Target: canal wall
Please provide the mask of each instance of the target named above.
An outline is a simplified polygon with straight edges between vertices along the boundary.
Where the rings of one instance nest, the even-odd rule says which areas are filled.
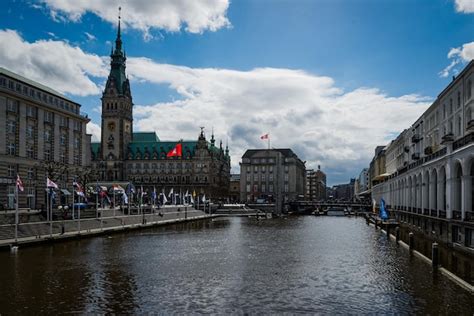
[[[77,220],[61,220],[50,222],[39,222],[23,223],[18,226],[18,238],[16,242],[14,238],[15,230],[15,225],[10,224],[4,225],[0,225],[0,250],[10,250],[12,246],[16,246],[20,247],[44,243],[58,242],[71,239],[84,238],[121,232],[134,229],[140,229],[163,225],[167,225],[176,223],[193,221],[211,218],[218,216],[214,214],[210,215],[198,210],[187,208],[167,208],[151,214],[125,215],[121,215],[97,218],[92,218]]]
[[[472,293],[474,293],[474,283],[472,271],[473,258],[472,254],[465,252],[465,249],[454,248],[447,243],[436,237],[434,233],[431,236],[424,231],[422,227],[418,227],[405,222],[400,222],[399,229],[399,243],[413,254],[418,256],[424,260],[432,266],[433,264],[432,260],[433,258],[432,246],[436,241],[438,250],[438,261],[439,265],[437,268],[438,271],[444,274],[461,286]],[[395,229],[391,227],[389,238],[395,241],[397,240],[397,233]],[[412,234],[412,249],[410,249],[410,234]],[[381,230],[387,235],[386,229]]]

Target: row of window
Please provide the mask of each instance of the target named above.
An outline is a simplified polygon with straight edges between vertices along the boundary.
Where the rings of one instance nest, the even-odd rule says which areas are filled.
[[[274,158],[254,158],[252,159],[248,158],[244,158],[243,161],[243,163],[250,163],[254,164],[265,163],[273,163],[275,162]]]
[[[0,77],[0,86],[7,87],[11,90],[29,97],[36,100],[47,104],[54,105],[59,108],[69,111],[76,114],[79,114],[79,106],[75,104],[70,103],[61,99],[35,89],[31,88],[26,85],[15,82],[11,80],[8,80],[4,77]]]
[[[265,184],[261,184],[260,186],[257,184],[252,185],[248,184],[246,186],[246,192],[250,193],[250,192],[273,193],[274,191],[274,189],[273,184],[269,184],[268,186]],[[289,188],[288,184],[285,184],[284,187],[284,192],[289,192]]]

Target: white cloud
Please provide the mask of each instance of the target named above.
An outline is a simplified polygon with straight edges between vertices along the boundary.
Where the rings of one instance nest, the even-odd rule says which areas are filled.
[[[81,50],[81,48],[71,46],[67,43],[57,40],[40,40],[31,43],[24,40],[15,30],[0,30],[0,66],[4,67],[31,79],[51,87],[62,93],[68,93],[81,96],[99,94],[101,90],[91,79],[90,76],[97,77],[104,77],[108,75],[108,69],[106,60],[96,55],[87,53]]]
[[[452,62],[438,74],[442,77],[447,77],[450,73],[455,74],[459,71],[455,66],[465,64],[463,63],[469,62],[474,59],[474,42],[470,42],[462,45],[461,47],[453,48],[450,50],[447,56]]]
[[[248,71],[240,71],[224,69],[199,69],[158,63],[146,58],[129,58],[127,68],[131,77],[136,80],[168,85],[182,96],[182,100],[152,105],[135,106],[135,123],[138,130],[156,130],[162,140],[182,138],[196,139],[200,126],[206,126],[208,134],[213,126],[217,137],[224,141],[229,140],[234,171],[238,171],[238,163],[246,148],[264,148],[267,143],[259,139],[260,135],[270,131],[273,147],[291,147],[312,168],[320,164],[332,173],[345,174],[336,180],[345,181],[354,176],[371,160],[375,146],[387,144],[392,136],[410,125],[429,106],[428,99],[415,95],[406,95],[393,98],[374,88],[361,88],[344,93],[331,78],[312,74],[299,70],[267,68],[259,68]],[[336,181],[330,173],[329,181]]]
[[[93,41],[97,39],[93,34],[86,32],[84,32],[85,36],[87,37],[88,41]]]
[[[91,121],[87,125],[87,132],[88,134],[92,134],[92,141],[95,142],[96,142],[100,141],[101,137],[101,127],[97,124]]]
[[[135,0],[120,4],[122,7],[122,21],[126,26],[143,31],[145,38],[151,38],[150,29],[160,29],[173,32],[184,30],[191,33],[201,33],[205,31],[215,31],[221,28],[230,26],[230,23],[226,16],[229,5],[229,0],[204,0],[200,1],[188,0]],[[57,21],[63,21],[67,19],[73,21],[78,21],[85,13],[90,12],[111,23],[116,24],[118,11],[117,8],[119,3],[112,1],[102,1],[86,0],[82,1],[72,0],[39,0],[49,8],[52,18]]]
[[[472,0],[455,0],[456,11],[458,12],[467,13],[474,13],[474,1]]]
[[[274,147],[290,147],[304,160],[308,161],[307,166],[315,168],[319,163],[327,172],[331,183],[345,181],[351,176],[357,175],[370,161],[375,146],[388,144],[393,135],[407,127],[427,108],[429,100],[413,94],[395,97],[389,96],[375,88],[361,88],[346,92],[339,88],[332,78],[313,74],[300,70],[276,68],[258,68],[247,71],[209,68],[196,68],[158,63],[146,58],[128,57],[127,70],[132,80],[132,94],[137,81],[165,85],[176,91],[182,98],[171,102],[135,106],[135,126],[137,130],[156,130],[161,139],[196,139],[201,126],[206,126],[208,137],[211,127],[215,128],[216,138],[229,141],[234,172],[238,172],[238,164],[242,155],[247,148],[264,148],[267,143],[259,139],[260,135],[269,132]],[[91,75],[105,79],[108,74],[107,58],[87,53],[64,42],[51,40],[28,43],[14,30],[0,31],[0,65],[45,84],[59,91],[79,95],[99,94],[101,88],[90,79]],[[100,138],[100,127],[91,121],[88,125],[88,132],[94,134],[94,141]]]

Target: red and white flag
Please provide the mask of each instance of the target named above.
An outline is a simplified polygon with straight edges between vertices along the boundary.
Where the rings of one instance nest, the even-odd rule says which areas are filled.
[[[262,140],[269,139],[269,133],[263,135],[259,138]]]
[[[52,181],[48,178],[47,179],[47,187],[49,188],[53,188],[58,189],[58,185]]]
[[[182,155],[182,144],[180,143],[178,143],[174,148],[167,153],[167,157],[181,157]]]
[[[19,191],[23,192],[24,190],[23,184],[18,174],[17,175],[16,185]]]

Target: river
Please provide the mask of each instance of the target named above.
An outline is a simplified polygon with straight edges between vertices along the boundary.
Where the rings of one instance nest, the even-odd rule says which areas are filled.
[[[442,275],[432,273],[431,266],[392,241],[359,218],[319,217],[306,216],[258,221],[246,218],[225,218],[173,225],[47,245],[20,248],[17,254],[0,252],[0,314],[25,313],[45,314],[68,313],[118,313],[122,314],[169,313],[257,314],[294,313],[349,314],[385,313],[474,314],[473,295]]]

